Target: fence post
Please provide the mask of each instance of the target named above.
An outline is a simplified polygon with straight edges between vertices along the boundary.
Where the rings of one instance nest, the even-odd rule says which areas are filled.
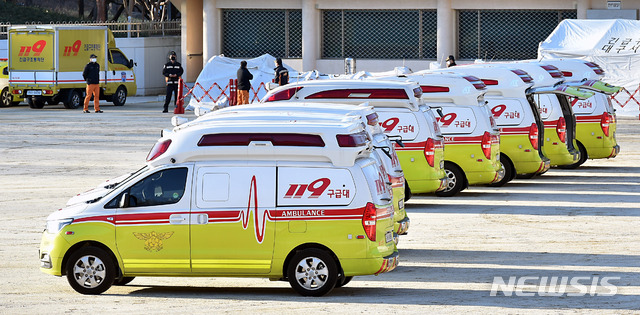
[[[229,106],[233,106],[236,105],[237,101],[237,92],[235,82],[237,80],[231,79],[230,78],[229,83]]]
[[[183,105],[184,105],[183,86],[183,80],[181,77],[178,82],[178,87],[177,96],[176,107],[174,111],[174,114],[183,114],[185,113]]]

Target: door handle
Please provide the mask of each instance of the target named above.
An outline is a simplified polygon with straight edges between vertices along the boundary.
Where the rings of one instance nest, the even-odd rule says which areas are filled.
[[[171,214],[169,220],[170,220],[170,224],[179,225],[189,224],[188,215],[180,214]]]
[[[201,214],[191,214],[191,220],[192,224],[202,225],[207,224],[208,224],[208,214],[204,213],[199,213]]]

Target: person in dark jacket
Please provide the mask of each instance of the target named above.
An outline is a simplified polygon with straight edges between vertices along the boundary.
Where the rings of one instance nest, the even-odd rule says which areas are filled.
[[[162,75],[165,76],[166,86],[166,94],[164,106],[163,113],[168,113],[168,106],[171,100],[172,94],[174,94],[175,98],[174,105],[178,104],[177,103],[178,96],[177,94],[179,85],[179,81],[184,71],[181,65],[177,60],[177,57],[175,51],[171,51],[168,56],[170,61],[166,63],[163,67]]]
[[[240,65],[240,67],[237,72],[237,105],[249,104],[249,91],[251,87],[250,79],[251,80],[254,78],[247,68],[247,62],[243,60]]]
[[[449,55],[446,61],[447,68],[450,67],[456,66],[457,65],[455,61],[455,59],[453,55]]]
[[[83,77],[87,84],[86,89],[86,96],[84,100],[84,113],[90,113],[88,109],[88,105],[92,95],[94,99],[94,109],[95,113],[102,113],[99,106],[100,87],[99,82],[100,65],[97,62],[97,57],[94,53],[90,57],[90,61],[85,67],[83,71]]]
[[[281,58],[277,58],[275,62],[276,66],[276,68],[274,68],[275,74],[274,83],[276,83],[280,86],[288,84],[289,78],[289,76],[288,69],[283,66]]]

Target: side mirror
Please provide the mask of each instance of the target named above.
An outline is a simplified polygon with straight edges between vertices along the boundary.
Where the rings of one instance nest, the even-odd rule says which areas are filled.
[[[119,208],[127,208],[129,205],[129,194],[127,193],[123,193],[119,202]]]
[[[130,59],[129,61],[128,68],[132,68],[135,64],[136,65],[133,60],[134,59]]]

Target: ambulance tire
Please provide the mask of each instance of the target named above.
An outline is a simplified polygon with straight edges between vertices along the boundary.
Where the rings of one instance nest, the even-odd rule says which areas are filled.
[[[465,185],[465,176],[462,170],[456,165],[450,162],[445,162],[444,168],[448,181],[447,188],[444,190],[435,192],[436,196],[443,197],[449,197],[453,196],[457,194],[464,189]]]
[[[516,177],[518,179],[530,179],[536,176],[538,174],[536,173],[529,173],[525,174],[517,174]]]
[[[2,91],[0,97],[2,101],[0,105],[5,106],[9,106],[13,104],[13,101],[12,103],[13,98],[10,92],[8,87],[5,87]]]
[[[63,103],[65,108],[70,109],[76,109],[83,105],[83,94],[80,90],[74,89],[69,91],[68,92],[67,97],[65,101]]]
[[[341,275],[341,276],[337,282],[335,288],[339,288],[344,286],[348,284],[353,278],[353,276],[351,276],[345,277]]]
[[[42,99],[40,99],[32,97],[28,97],[27,100],[29,107],[33,109],[41,109],[44,107],[45,103]]]
[[[503,177],[500,181],[493,183],[489,184],[489,186],[494,187],[500,187],[504,185],[510,181],[514,178],[515,170],[513,164],[509,158],[505,155],[501,154],[500,157],[500,162],[504,171],[504,173]]]
[[[135,279],[135,277],[122,277],[114,280],[113,285],[119,286],[123,286],[131,282],[131,281]]]
[[[575,163],[568,165],[559,165],[558,168],[565,169],[575,169],[585,163],[588,158],[588,154],[585,147],[578,141],[576,142],[579,150],[579,160]]]
[[[111,96],[113,104],[116,106],[121,106],[125,105],[127,98],[127,91],[125,87],[123,86],[119,86],[116,90],[116,92]]]
[[[330,292],[336,286],[338,279],[338,267],[333,257],[324,250],[313,248],[309,248],[297,252],[288,263],[287,270],[287,277],[292,288],[297,292],[303,296],[322,296]],[[314,278],[307,282],[307,277],[311,276],[311,272]],[[315,279],[322,282],[318,282]]]
[[[56,100],[48,100],[47,103],[49,105],[58,105],[60,102]]]
[[[66,275],[69,283],[73,289],[82,294],[93,295],[99,294],[104,292],[110,288],[114,281],[116,273],[116,266],[110,255],[99,247],[88,246],[79,249],[70,256],[66,265]]]
[[[408,182],[405,181],[405,193],[404,200],[405,202],[412,198],[412,194],[411,190],[410,188]]]

